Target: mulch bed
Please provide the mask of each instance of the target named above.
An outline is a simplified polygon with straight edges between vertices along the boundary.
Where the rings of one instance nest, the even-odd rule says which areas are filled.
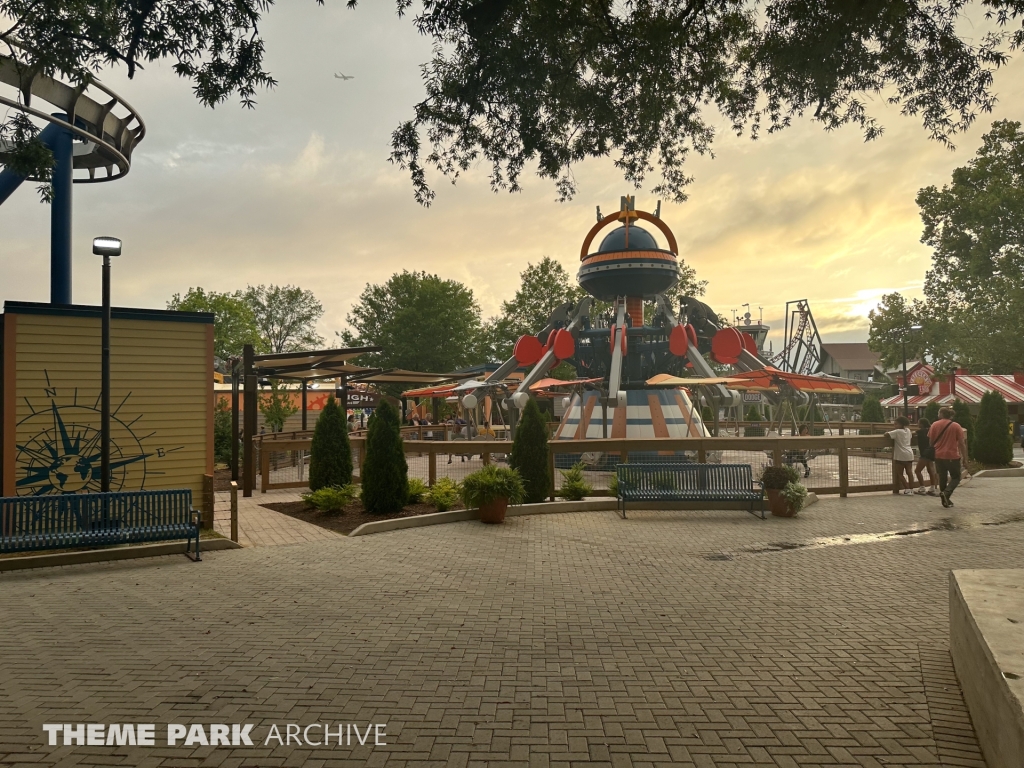
[[[318,510],[302,501],[268,503],[261,506],[338,533],[346,535],[364,523],[420,515],[436,513],[437,509],[433,505],[422,503],[407,506],[399,512],[391,514],[371,514],[366,512],[360,502],[356,501],[346,506],[344,511],[327,513]],[[455,508],[462,508],[461,504]]]

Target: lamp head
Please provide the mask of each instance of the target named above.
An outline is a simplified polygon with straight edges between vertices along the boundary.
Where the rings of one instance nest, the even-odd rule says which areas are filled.
[[[910,328],[911,331],[917,331],[922,330],[922,325],[916,324],[918,325],[912,325]]]
[[[93,239],[93,254],[104,256],[120,256],[122,244],[120,239],[105,236],[99,237]]]

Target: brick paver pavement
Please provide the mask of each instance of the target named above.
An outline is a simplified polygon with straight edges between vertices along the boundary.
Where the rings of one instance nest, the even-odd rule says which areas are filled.
[[[246,498],[238,493],[239,543],[245,547],[276,546],[340,538],[340,534],[266,508],[260,505],[268,503],[296,501],[300,499],[301,490],[279,489],[261,493],[257,492],[251,497]],[[225,536],[230,536],[230,492],[217,492],[215,499],[215,514],[214,527],[217,532]]]
[[[472,522],[283,546],[208,553],[201,565],[176,557],[0,574],[0,764],[260,768],[307,766],[796,766],[983,766],[948,659],[947,581],[950,568],[1014,568],[1024,561],[1023,479],[981,480],[958,492],[955,510],[942,510],[935,499],[879,496],[823,500],[792,520],[760,521],[742,512],[641,512],[624,521],[609,512],[523,516],[495,528]],[[156,723],[161,741],[166,723],[254,723],[255,747],[48,747],[40,725],[51,723]],[[264,747],[270,724],[387,723],[387,746]]]

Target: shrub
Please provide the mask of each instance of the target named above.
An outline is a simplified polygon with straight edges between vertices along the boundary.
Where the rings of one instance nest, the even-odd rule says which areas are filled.
[[[760,410],[755,406],[751,406],[746,413],[744,420],[750,422],[762,422],[763,418]],[[744,429],[744,436],[765,436],[765,428],[760,426],[746,426]]]
[[[787,465],[777,466],[766,466],[761,474],[760,481],[765,489],[783,490],[789,483],[798,483],[799,479],[799,473],[791,466]]]
[[[617,473],[613,473],[609,480],[609,491],[612,496],[618,497],[618,484]]]
[[[937,402],[933,401],[926,406],[924,413],[924,418],[933,423],[939,419],[938,410],[939,412],[939,406]]]
[[[526,495],[524,482],[518,471],[512,468],[498,467],[492,464],[468,475],[463,481],[461,492],[463,501],[467,508],[477,508],[499,498],[506,498],[509,504],[522,504]]]
[[[429,489],[427,485],[420,478],[408,478],[408,492],[407,503],[412,504],[419,503],[423,501]]]
[[[789,482],[781,491],[782,496],[792,508],[795,512],[799,512],[803,507],[807,498],[808,492],[805,486],[798,482]]]
[[[335,398],[330,396],[315,426],[310,451],[309,484],[311,491],[316,491],[322,488],[341,487],[352,482],[352,460],[345,416]]]
[[[885,421],[883,409],[878,398],[872,395],[867,395],[864,399],[861,410],[861,421],[879,423]]]
[[[524,409],[518,425],[510,457],[510,467],[518,471],[525,488],[525,503],[536,503],[543,502],[549,494],[551,482],[548,466],[547,428],[544,419],[536,402],[531,398]]]
[[[231,408],[227,401],[218,399],[215,409],[214,418],[214,449],[215,461],[221,463],[230,463],[232,456],[232,442],[233,436]]]
[[[984,394],[981,400],[978,418],[975,424],[976,436],[974,443],[974,458],[984,464],[997,465],[1009,464],[1013,456],[1013,439],[1009,429],[1009,419],[1006,401],[999,392],[989,391]]]
[[[400,433],[400,420],[397,409],[383,398],[368,423],[365,462],[361,472],[362,490],[362,502],[367,511],[374,514],[387,514],[400,511],[408,501],[407,465]]]
[[[443,512],[452,509],[459,500],[461,495],[461,487],[458,483],[451,479],[446,477],[441,477],[435,482],[434,486],[429,489],[425,496],[426,501],[436,507],[439,512]]]
[[[567,470],[560,470],[562,477],[562,488],[555,494],[569,501],[577,501],[581,500],[592,493],[592,488],[586,481],[583,474],[585,466],[581,461]]]
[[[973,417],[970,412],[969,406],[963,401],[956,399],[953,404],[953,408],[955,413],[953,420],[967,431],[967,438],[968,454],[973,459],[976,434],[975,426]]]
[[[301,496],[302,500],[324,512],[334,512],[341,511],[357,497],[358,491],[357,487],[351,483],[341,487],[324,487]]]

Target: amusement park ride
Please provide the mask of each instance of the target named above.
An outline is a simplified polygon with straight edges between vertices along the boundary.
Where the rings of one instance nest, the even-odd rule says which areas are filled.
[[[525,407],[531,390],[561,361],[576,367],[578,380],[556,384],[575,389],[555,436],[560,439],[682,437],[704,437],[711,433],[684,387],[658,386],[658,379],[691,378],[716,419],[719,408],[740,406],[743,397],[721,374],[728,369],[741,374],[759,371],[772,376],[777,386],[765,394],[770,402],[790,401],[795,406],[809,403],[807,392],[780,380],[783,374],[816,374],[820,358],[820,339],[806,300],[787,303],[785,347],[774,357],[762,350],[769,327],[751,323],[748,311],[745,326],[727,326],[710,306],[692,297],[684,297],[676,308],[668,294],[679,282],[678,247],[674,234],[660,216],[660,202],[654,213],[635,209],[633,196],[622,197],[619,212],[599,218],[583,241],[577,278],[588,297],[558,307],[537,335],[524,335],[516,342],[513,356],[485,379],[460,386],[464,406],[476,408],[479,394],[509,392],[504,381],[517,367],[529,369],[514,393],[502,400],[514,430],[516,411]],[[663,249],[641,223],[652,225],[662,234],[669,248]],[[589,250],[600,232],[614,224],[595,250]],[[644,316],[644,301],[655,303],[648,322]]]

